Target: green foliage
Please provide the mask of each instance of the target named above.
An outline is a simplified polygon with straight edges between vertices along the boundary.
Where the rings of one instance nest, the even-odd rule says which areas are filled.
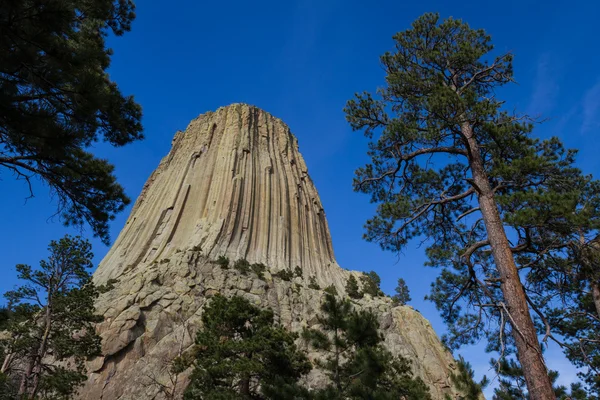
[[[110,163],[91,154],[88,149],[101,140],[118,147],[142,138],[141,107],[129,96],[123,96],[106,71],[109,67],[112,50],[106,47],[105,38],[111,32],[118,36],[129,30],[135,16],[133,2],[129,0],[64,1],[26,0],[8,0],[0,3],[0,94],[0,165],[28,183],[35,177],[47,184],[58,201],[58,211],[66,225],[80,225],[87,222],[95,234],[108,244],[109,238],[108,224],[130,201],[117,181]]]
[[[228,269],[229,267],[229,259],[225,256],[221,255],[213,262],[218,265],[222,268],[224,269]]]
[[[311,276],[309,279],[309,281],[308,288],[312,289],[319,290],[321,289],[319,285],[316,280],[315,276]]]
[[[198,245],[193,246],[191,249],[192,251],[201,252],[202,250],[201,245],[198,244]]]
[[[194,366],[189,385],[184,394],[185,400],[200,399],[272,399],[294,398],[305,391],[297,383],[298,379],[312,368],[304,354],[298,351],[294,343],[296,336],[287,332],[284,328],[274,324],[272,311],[258,309],[241,297],[234,297],[230,299],[218,295],[212,298],[202,315],[203,329],[198,333],[195,346],[191,354],[175,363],[175,367],[184,370],[191,360]]]
[[[347,281],[345,289],[349,297],[355,299],[362,298],[363,296],[359,289],[358,283],[354,275],[350,275],[350,276]]]
[[[408,400],[425,400],[431,398],[427,386],[418,378],[413,378],[408,360],[394,357],[381,345],[382,338],[378,332],[377,316],[370,312],[353,310],[350,301],[337,299],[334,294],[326,292],[321,308],[322,314],[317,317],[322,330],[304,329],[302,336],[312,347],[327,354],[326,358],[315,361],[330,379],[330,385],[313,393],[314,398],[318,400],[332,399],[357,400],[367,399],[378,400],[389,400],[402,398]]]
[[[474,377],[474,372],[469,363],[465,361],[463,357],[459,355],[459,359],[457,363],[458,367],[457,373],[451,373],[451,379],[455,387],[463,395],[456,400],[479,400],[483,394],[483,391],[490,383],[485,375],[480,382],[475,382]]]
[[[362,294],[368,294],[373,297],[383,296],[383,292],[381,291],[380,286],[381,280],[378,274],[374,271],[371,271],[363,274],[360,279],[362,286]]]
[[[494,390],[494,400],[507,400],[511,399],[520,400],[527,400],[527,394],[525,380],[523,376],[523,372],[520,365],[514,359],[504,359],[500,361],[499,370],[499,387]],[[496,368],[497,361],[492,359],[492,363]]]
[[[115,284],[119,282],[119,280],[111,278],[106,282],[106,284],[99,286],[97,286],[97,289],[100,294],[108,292],[114,289],[115,288]]]
[[[301,266],[296,266],[294,270],[294,274],[296,277],[300,277],[300,279],[303,275],[302,270],[300,267]]]
[[[338,293],[336,288],[333,284],[324,289],[324,292],[330,294],[334,296],[337,296]]]
[[[582,256],[600,234],[600,184],[575,167],[576,151],[566,149],[556,137],[540,140],[532,137],[533,121],[526,116],[508,113],[496,94],[498,88],[513,81],[512,54],[493,56],[491,38],[484,32],[452,18],[441,21],[438,14],[425,14],[414,22],[411,28],[394,36],[395,50],[380,57],[386,75],[385,85],[374,94],[364,92],[348,102],[344,112],[354,130],[362,130],[371,141],[369,148],[370,163],[355,172],[354,190],[369,194],[377,207],[376,215],[366,223],[366,240],[378,242],[384,250],[400,251],[414,238],[426,239],[427,265],[442,268],[428,298],[435,303],[450,330],[444,340],[453,349],[487,338],[489,351],[515,351],[512,321],[504,305],[514,302],[513,310],[525,316],[532,314],[541,335],[547,330],[566,338],[564,349],[571,361],[583,368],[587,383],[593,390],[600,365],[600,346],[592,338],[599,329],[600,309],[594,307],[592,294],[597,286],[600,305],[599,268],[590,268],[589,258]],[[518,274],[508,285],[507,276],[513,264],[493,259],[490,231],[499,248],[503,235],[508,237]],[[502,229],[490,230],[486,221],[497,218],[493,208],[497,208]],[[506,295],[505,291],[522,286],[527,296]],[[540,362],[528,359],[541,369]],[[488,207],[480,207],[482,200]]]
[[[561,336],[567,358],[580,368],[578,375],[586,383],[589,399],[600,399],[600,343],[598,343],[598,332],[600,332],[600,287],[600,250],[598,236],[591,241],[583,241],[570,247],[568,256],[563,259],[557,257],[547,258],[544,263],[544,269],[548,272],[545,277],[542,270],[532,276],[531,282],[535,284],[537,289],[548,295],[552,294],[561,301],[555,302],[546,302],[538,296],[533,296],[540,309],[544,310],[550,324]]]
[[[392,298],[395,305],[404,305],[411,301],[410,292],[408,287],[403,278],[399,278],[397,287],[395,289],[396,294]]]
[[[494,391],[493,400],[529,400],[529,397],[521,365],[515,359],[504,359],[499,362],[495,360],[491,360],[492,366],[498,369],[499,381],[499,385]],[[594,400],[598,397],[589,397],[587,393],[580,383],[572,383],[569,389],[561,385],[556,385],[559,373],[555,371],[549,371],[549,374],[557,400]]]
[[[11,309],[7,307],[0,307],[0,331],[4,330],[8,327],[11,316]]]
[[[76,371],[70,370],[61,366],[56,366],[51,376],[47,375],[43,376],[40,384],[39,393],[39,398],[44,399],[71,399],[74,395],[79,387],[84,384],[87,378],[85,374],[86,370]]]
[[[283,269],[274,274],[274,276],[278,277],[283,280],[286,281],[290,281],[294,278],[294,274],[291,269]]]
[[[240,259],[234,262],[233,268],[237,270],[239,272],[244,275],[247,275],[251,270],[250,263],[245,259]]]
[[[49,246],[50,255],[47,260],[41,260],[38,270],[26,265],[17,265],[18,278],[26,283],[5,295],[8,301],[9,318],[3,323],[10,336],[0,340],[8,382],[25,382],[18,390],[18,395],[30,398],[69,398],[86,379],[84,361],[100,353],[100,338],[95,332],[94,324],[103,321],[101,317],[95,314],[94,302],[100,293],[92,281],[88,271],[92,266],[93,256],[89,242],[78,237],[65,236],[58,241],[52,241]],[[71,359],[69,366],[51,366],[47,364],[49,354],[55,362]]]
[[[13,400],[18,398],[16,383],[11,381],[9,376],[5,374],[0,372],[0,400]]]
[[[264,272],[265,272],[267,268],[264,264],[260,263],[255,263],[250,266],[250,267],[253,272],[257,275],[259,279],[264,279]]]

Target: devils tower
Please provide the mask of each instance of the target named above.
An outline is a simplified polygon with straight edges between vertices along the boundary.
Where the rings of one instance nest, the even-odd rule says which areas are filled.
[[[135,204],[124,228],[93,276],[97,284],[112,283],[113,288],[98,299],[97,310],[106,320],[97,327],[102,337],[102,355],[89,363],[90,377],[80,392],[81,399],[123,400],[176,398],[185,387],[185,374],[174,379],[169,373],[169,362],[192,345],[205,301],[218,292],[226,296],[241,295],[258,306],[272,308],[279,323],[294,332],[315,324],[323,289],[333,284],[342,296],[348,276],[359,273],[344,270],[336,263],[324,209],[300,152],[297,140],[282,121],[255,107],[244,104],[235,104],[202,115],[192,121],[184,132],[176,132],[170,151],[149,178]],[[388,297],[366,297],[355,302],[357,307],[370,308],[378,314],[386,345],[392,352],[410,358],[414,373],[428,383],[434,400],[457,395],[449,377],[456,367],[451,354],[443,347],[428,321],[410,307],[394,307]],[[219,266],[215,262],[221,255],[232,261],[242,259],[269,267],[262,277]],[[324,378],[316,370],[304,380],[307,386],[318,386]],[[301,272],[288,281],[275,275],[284,268]]]

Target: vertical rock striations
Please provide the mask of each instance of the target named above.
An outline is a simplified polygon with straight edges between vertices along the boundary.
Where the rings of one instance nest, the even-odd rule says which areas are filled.
[[[202,115],[190,123],[185,132],[177,132],[170,151],[147,181],[122,232],[94,275],[95,283],[102,284],[115,281],[113,289],[101,296],[96,307],[106,320],[98,327],[103,339],[103,355],[89,363],[90,377],[80,394],[81,399],[155,399],[178,398],[185,385],[185,374],[175,379],[169,372],[169,362],[192,345],[205,301],[216,293],[244,296],[255,304],[273,309],[279,323],[295,331],[315,324],[323,289],[333,284],[342,296],[347,278],[354,273],[341,269],[335,261],[327,221],[317,192],[309,176],[296,139],[282,121],[255,107],[243,104],[235,104]],[[367,296],[356,303],[358,307],[370,308],[378,313],[387,347],[393,352],[412,359],[414,372],[429,385],[435,399],[443,399],[446,394],[456,398],[449,376],[456,366],[424,317],[409,307],[393,307],[389,298],[371,298]],[[242,259],[267,265],[268,269],[261,278],[252,273],[245,275],[232,268],[222,268],[213,262],[220,256],[226,256],[232,261]],[[276,271],[298,268],[302,272],[289,281],[276,276]],[[325,379],[315,370],[306,380],[306,386],[317,386]]]
[[[205,255],[215,258],[222,254],[234,259],[246,258],[250,262],[260,262],[278,269],[299,266],[308,274],[316,276],[320,282],[329,283],[339,277],[338,268],[332,266],[335,262],[327,221],[317,192],[308,174],[307,167],[298,149],[297,140],[282,121],[257,108],[242,104],[235,104],[203,115],[192,121],[185,132],[177,132],[170,152],[149,179],[135,205],[124,229],[95,274],[96,282],[103,282],[119,276],[130,269],[138,269],[170,255],[178,249],[201,247]]]

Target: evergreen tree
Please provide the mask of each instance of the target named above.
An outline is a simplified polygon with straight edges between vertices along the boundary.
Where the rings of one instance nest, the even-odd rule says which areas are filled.
[[[396,294],[392,297],[394,304],[399,305],[404,305],[411,301],[410,292],[408,287],[403,278],[399,278],[397,287],[395,289]]]
[[[113,173],[113,166],[103,159],[97,158],[86,150],[95,142],[102,139],[114,146],[121,146],[142,138],[141,107],[130,97],[123,96],[106,71],[109,66],[112,50],[106,47],[105,38],[111,32],[118,36],[129,30],[134,16],[132,0],[5,0],[0,3],[0,165],[28,183],[32,197],[31,178],[38,178],[48,185],[58,201],[59,212],[67,225],[89,223],[94,233],[107,243],[109,239],[108,222],[130,202]]]
[[[321,289],[320,286],[317,281],[315,276],[313,275],[314,276],[310,276],[309,281],[308,288],[316,290],[320,290]]]
[[[599,239],[595,238],[590,241],[573,237],[562,241],[571,245],[559,255],[551,254],[543,260],[543,264],[546,274],[541,270],[530,279],[540,295],[533,293],[531,297],[541,316],[541,326],[548,327],[559,334],[558,338],[551,334],[552,339],[560,343],[565,351],[565,355],[580,369],[578,374],[587,385],[588,399],[600,399],[600,344],[599,340],[600,324],[600,254]],[[578,226],[573,236],[583,237],[584,227]]]
[[[241,274],[246,275],[251,271],[251,264],[245,259],[239,259],[234,263],[233,268],[241,273]]]
[[[356,171],[355,190],[372,194],[372,201],[379,204],[376,216],[366,223],[366,239],[379,242],[385,250],[400,251],[412,238],[421,237],[429,238],[428,265],[444,268],[433,286],[431,296],[449,327],[446,343],[453,348],[487,337],[490,350],[511,351],[513,346],[523,363],[524,377],[533,400],[554,398],[531,311],[547,340],[546,329],[552,329],[544,309],[550,307],[547,294],[572,290],[553,277],[565,274],[565,256],[578,229],[587,238],[598,229],[599,184],[574,167],[575,152],[565,149],[556,137],[541,141],[531,137],[532,124],[529,117],[506,113],[493,90],[512,81],[512,55],[506,54],[491,58],[488,53],[493,49],[490,37],[481,30],[474,30],[460,20],[449,19],[442,22],[437,14],[424,14],[409,30],[395,34],[396,50],[382,56],[381,61],[387,74],[385,87],[379,90],[380,100],[365,92],[348,102],[345,112],[352,127],[377,140],[370,144],[371,163]],[[548,274],[548,267],[556,256],[562,261],[555,266],[556,274]]]
[[[359,288],[358,283],[354,275],[352,275],[348,278],[345,289],[347,293],[350,298],[357,299],[362,297],[362,295],[360,292]]]
[[[313,347],[328,354],[323,360],[317,360],[317,365],[326,372],[331,382],[328,386],[313,393],[314,398],[318,400],[358,400],[369,399],[373,400],[404,399],[426,400],[431,398],[427,386],[418,378],[413,378],[408,360],[400,357],[394,357],[382,346],[382,338],[378,331],[377,317],[372,313],[365,311],[354,311],[349,300],[339,300],[333,293],[326,293],[321,308],[322,314],[318,318],[322,330],[305,329],[302,336]]]
[[[383,294],[380,288],[381,280],[378,274],[374,270],[363,274],[360,279],[362,284],[362,294],[368,294],[373,297],[382,296]]]
[[[519,363],[513,359],[504,359],[499,362],[495,360],[491,361],[493,367],[498,368],[499,378],[499,385],[494,391],[494,395],[493,400],[530,400],[522,369]],[[553,389],[557,398],[561,400],[592,400],[579,383],[572,383],[569,390],[563,386],[556,385],[556,380],[558,379],[559,373],[555,371],[549,371],[549,378],[553,385]]]
[[[294,343],[296,336],[288,332],[283,328],[274,324],[272,311],[259,309],[240,297],[226,298],[219,295],[212,298],[202,314],[203,328],[198,334],[193,352],[175,363],[183,370],[191,361],[194,366],[189,385],[183,397],[188,400],[197,399],[275,399],[302,397],[307,393],[295,382],[311,369],[309,361],[296,347]]]
[[[460,355],[458,361],[458,371],[455,373],[451,373],[451,379],[454,385],[462,395],[456,400],[479,400],[483,394],[483,390],[489,385],[489,381],[485,375],[479,383],[474,380],[474,372],[472,369],[470,364]]]
[[[5,329],[11,334],[1,342],[4,357],[1,372],[9,383],[8,387],[24,399],[47,398],[70,398],[86,378],[83,361],[100,353],[100,337],[95,333],[94,324],[101,321],[101,317],[95,315],[94,302],[100,292],[92,282],[88,271],[92,266],[92,255],[90,243],[78,237],[65,236],[58,241],[52,241],[49,246],[50,255],[48,259],[41,261],[38,270],[26,265],[17,265],[18,277],[27,283],[14,290],[5,294],[9,304],[10,316]],[[56,363],[68,359],[74,360],[68,364]],[[11,388],[13,382],[16,387]]]

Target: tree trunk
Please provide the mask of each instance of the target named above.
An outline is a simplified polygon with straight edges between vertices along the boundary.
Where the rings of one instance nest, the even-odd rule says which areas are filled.
[[[34,355],[32,355],[25,371],[21,378],[18,394],[19,398],[22,398],[25,394],[27,390],[27,382],[29,379],[32,373],[34,365]]]
[[[33,380],[32,385],[30,391],[30,398],[35,398],[39,385],[40,378],[42,366],[42,360],[46,354],[48,341],[50,333],[52,322],[52,314],[50,302],[51,302],[51,295],[49,295],[49,299],[48,304],[46,308],[46,312],[44,324],[45,325],[44,332],[43,336],[35,356],[34,361],[33,376]]]
[[[469,160],[474,184],[478,194],[479,205],[485,225],[495,264],[501,279],[501,288],[505,300],[514,339],[516,343],[518,359],[522,366],[529,393],[530,400],[551,400],[556,398],[552,386],[542,354],[534,324],[530,314],[524,291],[500,215],[479,150],[478,143],[474,137],[471,125],[465,123],[460,127],[468,142]]]
[[[240,380],[239,385],[241,397],[245,399],[247,398],[251,398],[250,393],[250,378],[248,377],[242,377]]]
[[[592,295],[595,308],[599,318],[600,318],[600,282],[593,282],[591,283],[592,289]]]
[[[5,373],[6,373],[10,366],[12,362],[14,357],[14,353],[13,352],[9,352],[5,357],[1,369],[0,367],[0,372],[4,374]]]

